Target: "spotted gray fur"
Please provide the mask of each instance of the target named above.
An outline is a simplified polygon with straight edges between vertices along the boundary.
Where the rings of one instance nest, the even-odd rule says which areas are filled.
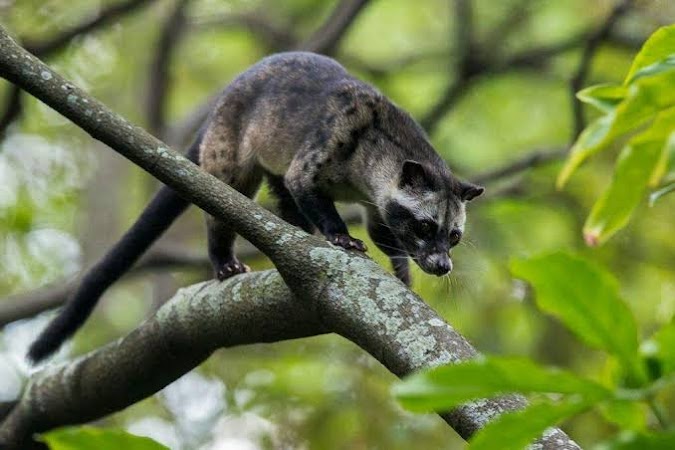
[[[223,92],[205,127],[200,147],[200,163],[203,168],[249,197],[254,197],[266,173],[273,191],[280,199],[281,214],[287,220],[310,232],[316,227],[330,241],[347,249],[366,250],[362,242],[350,236],[334,205],[335,201],[360,202],[368,209],[368,230],[375,243],[391,258],[397,276],[406,283],[410,282],[407,257],[411,256],[423,270],[442,276],[452,268],[448,253],[465,228],[465,202],[482,193],[482,188],[461,181],[454,176],[429,142],[423,130],[412,118],[371,86],[353,77],[333,59],[307,52],[288,52],[267,57],[237,77]],[[208,218],[209,251],[217,276],[222,279],[246,270],[232,253],[234,234],[224,223]],[[424,223],[435,224],[435,232],[423,233]]]

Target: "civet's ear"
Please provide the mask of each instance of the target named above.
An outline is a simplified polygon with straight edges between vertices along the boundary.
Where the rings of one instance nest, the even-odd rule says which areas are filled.
[[[416,161],[410,160],[405,160],[402,166],[399,178],[399,188],[410,187],[423,187],[429,185],[430,180],[426,170],[422,164]]]
[[[483,193],[485,189],[481,186],[476,185],[468,182],[460,182],[459,187],[459,194],[460,198],[464,201],[469,201],[479,196]]]

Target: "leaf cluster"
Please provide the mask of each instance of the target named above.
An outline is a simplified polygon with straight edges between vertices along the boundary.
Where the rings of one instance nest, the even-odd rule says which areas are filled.
[[[577,94],[580,100],[596,108],[603,114],[594,121],[579,135],[557,180],[558,187],[563,187],[578,168],[590,157],[617,146],[622,146],[616,162],[612,180],[593,206],[584,226],[584,238],[589,245],[601,244],[626,225],[647,192],[651,204],[675,189],[675,92],[672,88],[675,83],[675,26],[667,26],[656,31],[646,42],[634,60],[631,67],[622,84],[601,84],[584,89]]]

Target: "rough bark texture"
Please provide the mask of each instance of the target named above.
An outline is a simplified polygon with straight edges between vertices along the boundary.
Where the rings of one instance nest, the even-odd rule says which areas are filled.
[[[32,433],[63,424],[88,421],[124,407],[149,395],[200,363],[216,348],[255,342],[269,342],[327,332],[335,332],[358,344],[399,377],[422,368],[474,357],[477,351],[439,317],[417,296],[366,256],[336,248],[291,226],[208,174],[138,127],[134,126],[73,85],[21,48],[0,27],[0,74],[63,114],[95,138],[105,143],[212,215],[231,224],[233,228],[267,255],[275,264],[280,273],[266,272],[237,277],[226,283],[197,285],[183,291],[152,318],[125,338],[69,364],[49,369],[35,375],[21,400],[0,426],[0,448],[15,449],[29,447]],[[489,419],[502,412],[523,407],[524,401],[519,397],[510,396],[467,405],[443,417],[466,439]],[[561,432],[555,431],[540,439],[541,448],[579,448]]]

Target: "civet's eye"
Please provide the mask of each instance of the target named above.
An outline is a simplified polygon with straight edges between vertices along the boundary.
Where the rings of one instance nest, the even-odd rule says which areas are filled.
[[[458,244],[461,238],[462,234],[458,229],[454,229],[450,232],[449,241],[450,245],[454,247]]]
[[[417,234],[423,237],[427,237],[433,235],[436,230],[436,225],[434,222],[425,220],[418,222],[417,227]]]

